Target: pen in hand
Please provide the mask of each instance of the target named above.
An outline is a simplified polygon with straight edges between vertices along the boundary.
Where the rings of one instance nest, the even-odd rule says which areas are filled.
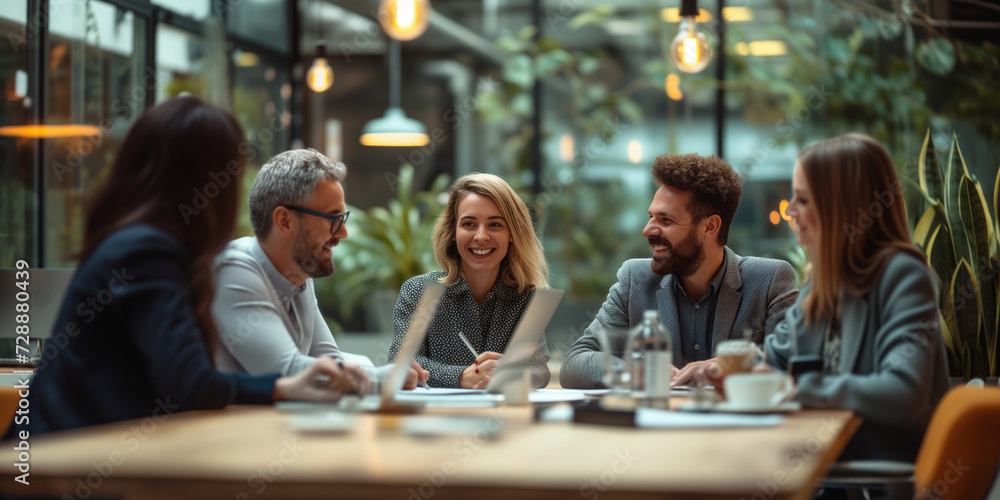
[[[460,330],[457,335],[460,339],[470,351],[474,357],[478,359],[479,354],[464,334]]]

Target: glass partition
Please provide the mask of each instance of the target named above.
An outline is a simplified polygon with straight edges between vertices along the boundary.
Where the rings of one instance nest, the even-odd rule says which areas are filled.
[[[147,94],[154,89],[153,75],[142,75],[141,58],[145,25],[137,21],[133,13],[99,0],[67,2],[51,13],[50,36],[47,123],[82,125],[81,133],[71,136],[45,139],[46,267],[74,267],[73,254],[81,248],[84,205],[106,174],[113,160],[113,155],[131,124],[144,108]]]
[[[0,177],[3,181],[0,185],[0,268],[12,268],[17,260],[25,259],[32,263],[35,249],[34,229],[35,213],[35,140],[8,134],[0,134]],[[33,98],[30,84],[35,83],[29,65],[29,48],[34,42],[38,27],[29,27],[27,23],[27,0],[11,0],[0,12],[0,32],[10,34],[6,43],[0,43],[0,87],[3,93],[0,109],[0,127],[22,126],[31,122]]]

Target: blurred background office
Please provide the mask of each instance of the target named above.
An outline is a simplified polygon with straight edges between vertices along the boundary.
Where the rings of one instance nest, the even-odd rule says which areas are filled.
[[[0,269],[26,258],[34,268],[73,268],[69,255],[81,248],[83,205],[107,172],[116,148],[141,110],[187,92],[232,110],[246,130],[250,163],[243,197],[261,163],[288,148],[312,147],[350,167],[344,185],[352,212],[349,238],[333,252],[338,273],[316,283],[325,314],[343,346],[383,362],[391,339],[391,311],[399,286],[408,278],[435,269],[429,233],[450,179],[476,170],[503,176],[531,206],[552,270],[552,286],[568,293],[547,334],[555,362],[593,318],[623,259],[649,256],[641,231],[654,189],[649,170],[652,158],[664,153],[722,154],[745,178],[744,197],[731,230],[730,245],[737,253],[785,258],[801,273],[805,261],[785,212],[796,153],[809,142],[849,131],[870,133],[888,149],[905,184],[913,227],[929,206],[920,196],[918,166],[927,131],[945,169],[956,137],[970,178],[979,181],[990,214],[1000,158],[1000,6],[975,0],[705,0],[683,6],[679,0],[400,0],[396,10],[412,17],[387,20],[418,25],[427,13],[427,30],[413,39],[403,28],[393,42],[379,25],[379,0],[5,0],[0,16]],[[713,50],[706,67],[692,74],[669,56],[671,43],[681,30],[682,7],[695,8],[697,27]],[[374,135],[394,126],[410,135],[389,137]],[[252,234],[245,207],[239,235]],[[996,376],[996,324],[993,330],[992,371]],[[959,352],[948,361],[964,364]],[[384,145],[403,138],[405,146]]]

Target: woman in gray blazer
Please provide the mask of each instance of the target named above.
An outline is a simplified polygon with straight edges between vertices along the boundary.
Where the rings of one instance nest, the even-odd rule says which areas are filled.
[[[786,210],[795,224],[798,243],[804,247],[811,263],[806,283],[784,320],[764,339],[768,364],[785,371],[793,355],[822,358],[822,369],[798,376],[796,397],[805,408],[849,409],[865,420],[840,458],[914,460],[933,410],[948,387],[944,347],[940,331],[934,276],[909,233],[902,189],[888,154],[873,138],[859,134],[847,134],[815,144],[801,152],[793,176],[793,199]]]
[[[797,241],[805,248],[811,263],[808,282],[782,324],[764,340],[770,364],[785,370],[791,355],[819,355],[823,361],[822,371],[803,374],[797,379],[797,398],[805,407],[851,409],[865,421],[843,453],[843,458],[876,458],[914,460],[922,438],[936,404],[948,388],[944,346],[940,330],[934,278],[921,251],[911,241],[901,185],[888,154],[875,139],[859,134],[848,134],[813,145],[801,152],[793,177],[793,198],[787,210],[797,226]]]

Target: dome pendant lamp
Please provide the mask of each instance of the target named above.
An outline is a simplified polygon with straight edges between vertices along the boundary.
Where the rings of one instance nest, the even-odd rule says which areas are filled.
[[[372,120],[365,125],[360,141],[362,145],[371,146],[410,147],[419,147],[428,144],[429,140],[425,127],[421,122],[408,118],[400,106],[400,41],[390,38],[390,106],[383,117]]]

